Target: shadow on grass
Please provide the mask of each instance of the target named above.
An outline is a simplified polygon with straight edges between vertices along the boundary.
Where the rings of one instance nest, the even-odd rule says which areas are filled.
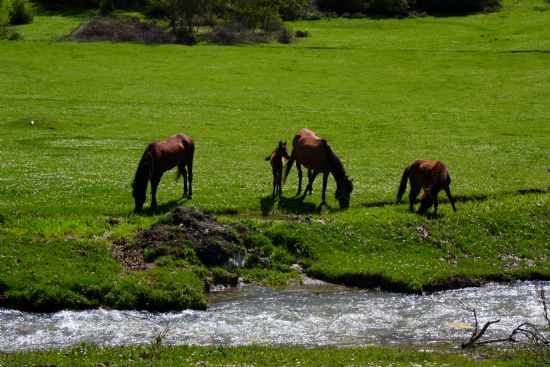
[[[188,199],[184,197],[181,198],[176,200],[172,200],[157,206],[158,207],[154,208],[149,207],[142,212],[141,214],[145,216],[153,216],[166,213],[171,211],[177,207],[189,201],[189,199]]]
[[[549,192],[548,190],[536,188],[531,188],[527,189],[522,189],[490,194],[482,194],[460,195],[453,195],[455,203],[480,202],[504,196],[524,195],[536,193],[537,194],[545,194]],[[408,197],[406,194],[403,199],[398,203],[393,200],[385,200],[361,203],[360,205],[366,208],[379,207],[383,207],[391,205],[403,205],[404,203],[408,203]],[[441,192],[439,195],[439,203],[449,203],[449,200]],[[415,204],[419,204],[419,198],[416,198]]]
[[[322,205],[317,206],[313,203],[305,202],[298,196],[290,198],[273,196],[269,195],[260,199],[260,203],[262,215],[267,216],[271,214],[276,203],[278,208],[290,213],[299,214],[309,214],[311,213],[320,214],[322,209]]]

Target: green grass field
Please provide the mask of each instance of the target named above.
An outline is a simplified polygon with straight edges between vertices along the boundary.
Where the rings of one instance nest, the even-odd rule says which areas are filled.
[[[550,92],[550,3],[542,0],[506,0],[500,12],[462,17],[301,21],[287,25],[313,35],[290,45],[273,44],[230,46],[201,45],[193,46],[55,42],[80,24],[87,14],[38,14],[32,24],[18,27],[22,41],[0,41],[0,263],[0,291],[3,304],[24,309],[86,308],[100,304],[121,308],[139,308],[143,297],[179,307],[205,307],[201,284],[201,270],[161,267],[146,273],[124,270],[108,253],[112,239],[130,238],[135,229],[148,227],[163,214],[143,217],[131,214],[133,207],[130,184],[146,143],[184,132],[196,140],[194,200],[180,200],[183,184],[174,181],[175,173],[166,174],[159,187],[158,200],[165,212],[179,203],[221,215],[223,220],[250,222],[266,234],[283,232],[308,248],[309,256],[295,256],[315,276],[348,284],[371,285],[376,278],[390,288],[416,292],[439,287],[450,279],[469,279],[470,283],[491,279],[550,278],[549,218]],[[291,199],[296,189],[296,170],[291,172],[282,201],[271,201],[271,171],[264,159],[281,139],[291,141],[295,132],[305,126],[327,139],[341,159],[355,184],[350,210],[341,213],[333,196],[335,181],[329,180],[329,207],[319,211],[321,179],[316,185],[316,192],[302,204]],[[404,166],[418,158],[443,160],[451,170],[453,193],[462,198],[455,214],[447,203],[440,204],[440,217],[409,215],[406,204],[391,205]],[[174,297],[172,286],[186,290]],[[52,305],[54,299],[72,300]],[[536,191],[520,196],[518,190]],[[313,226],[303,218],[313,217]]]
[[[153,344],[137,347],[111,348],[103,348],[85,345],[80,345],[73,348],[62,350],[4,355],[0,354],[0,363],[4,366],[72,366],[79,365],[100,366],[104,365],[141,366],[286,366],[382,366],[386,367],[395,366],[468,366],[477,367],[524,366],[528,363],[536,362],[533,357],[525,353],[494,351],[475,352],[468,355],[461,355],[457,353],[447,353],[371,347],[367,348],[307,348],[251,346],[247,347],[193,347],[185,346],[175,347]]]

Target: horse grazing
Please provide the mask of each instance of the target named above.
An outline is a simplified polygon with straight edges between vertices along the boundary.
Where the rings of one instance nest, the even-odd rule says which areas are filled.
[[[176,180],[182,175],[184,182],[183,196],[187,196],[188,200],[192,198],[192,182],[193,174],[192,170],[194,151],[195,148],[193,140],[188,136],[181,134],[177,134],[164,141],[150,143],[145,150],[139,163],[132,186],[135,203],[135,212],[140,212],[143,208],[144,203],[146,199],[146,193],[148,182],[151,181],[151,208],[157,207],[156,196],[157,188],[163,173],[177,166],[178,170]],[[189,180],[189,191],[187,183]]]
[[[313,132],[307,129],[303,129],[297,132],[293,140],[293,149],[289,160],[286,166],[283,182],[285,182],[295,160],[298,173],[299,182],[297,195],[300,195],[302,186],[302,175],[301,164],[308,169],[308,184],[302,196],[302,200],[307,193],[311,194],[313,182],[319,173],[323,173],[323,180],[322,201],[321,205],[326,204],[326,199],[325,194],[329,172],[333,175],[337,185],[335,196],[339,203],[341,209],[345,209],[349,207],[350,195],[353,189],[353,182],[348,177],[341,161],[335,154],[325,139],[321,139]]]
[[[411,187],[409,195],[410,211],[413,212],[414,210],[413,204],[422,187],[425,191],[420,201],[420,206],[417,212],[419,214],[424,214],[433,204],[435,213],[437,216],[438,201],[437,196],[440,190],[444,190],[451,204],[454,211],[457,211],[451,194],[449,186],[451,182],[451,178],[447,167],[440,161],[416,160],[408,166],[404,170],[395,202],[399,203],[406,189],[408,179]]]
[[[273,187],[272,196],[278,195],[280,198],[282,194],[282,184],[283,168],[285,163],[285,159],[288,160],[290,159],[287,149],[287,145],[286,141],[284,142],[280,141],[276,149],[272,151],[271,155],[267,156],[265,160],[270,162],[272,168],[273,180]]]

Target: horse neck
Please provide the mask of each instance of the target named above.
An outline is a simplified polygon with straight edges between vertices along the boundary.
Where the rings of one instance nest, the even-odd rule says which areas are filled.
[[[328,155],[329,169],[338,185],[342,184],[345,180],[347,175],[343,165],[340,159],[336,155],[328,145]]]
[[[134,193],[141,193],[146,191],[148,183],[153,171],[153,155],[149,148],[147,148],[142,157],[138,165],[133,184]]]
[[[436,193],[440,191],[441,190],[444,178],[444,173],[440,167],[435,167],[432,172],[429,187],[425,190],[428,192],[432,192]]]

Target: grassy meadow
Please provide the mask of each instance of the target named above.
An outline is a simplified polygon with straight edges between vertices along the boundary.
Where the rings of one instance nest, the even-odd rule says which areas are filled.
[[[458,366],[479,367],[524,366],[537,361],[526,354],[497,351],[474,352],[469,355],[463,355],[456,353],[447,353],[370,347],[366,348],[307,348],[250,346],[246,347],[198,347],[188,346],[168,347],[161,344],[154,344],[137,347],[105,348],[83,345],[61,351],[40,351],[32,353],[16,353],[0,357],[1,366],[73,366],[78,365],[101,366],[259,366],[385,366]]]
[[[131,238],[136,229],[148,227],[176,205],[190,205],[229,221],[241,221],[255,227],[277,246],[286,247],[281,264],[300,261],[313,276],[341,283],[416,292],[487,281],[550,277],[549,217],[550,102],[550,2],[542,0],[505,0],[500,12],[459,17],[424,17],[401,19],[337,19],[288,23],[294,29],[307,30],[312,36],[289,45],[273,44],[222,46],[203,44],[194,46],[56,42],[86,19],[87,13],[39,13],[32,24],[16,27],[23,39],[0,43],[0,306],[36,310],[97,307],[144,308],[144,302],[163,308],[206,308],[202,279],[205,269],[169,261],[147,271],[127,270],[109,254],[114,241]],[[264,159],[281,139],[291,142],[295,132],[306,126],[326,138],[342,160],[355,185],[349,211],[337,211],[334,180],[328,180],[328,208],[319,209],[321,178],[316,184],[314,194],[301,203],[293,198],[298,180],[293,168],[281,200],[271,200],[271,169]],[[148,143],[177,133],[189,134],[196,142],[193,201],[181,200],[182,182],[175,182],[175,173],[165,174],[158,191],[159,211],[146,216],[134,216],[130,184],[140,157]],[[441,202],[439,217],[410,215],[407,204],[392,204],[404,166],[418,158],[443,160],[451,170],[453,194],[460,199],[454,214],[447,202]],[[249,273],[247,279],[278,278],[270,272]]]

